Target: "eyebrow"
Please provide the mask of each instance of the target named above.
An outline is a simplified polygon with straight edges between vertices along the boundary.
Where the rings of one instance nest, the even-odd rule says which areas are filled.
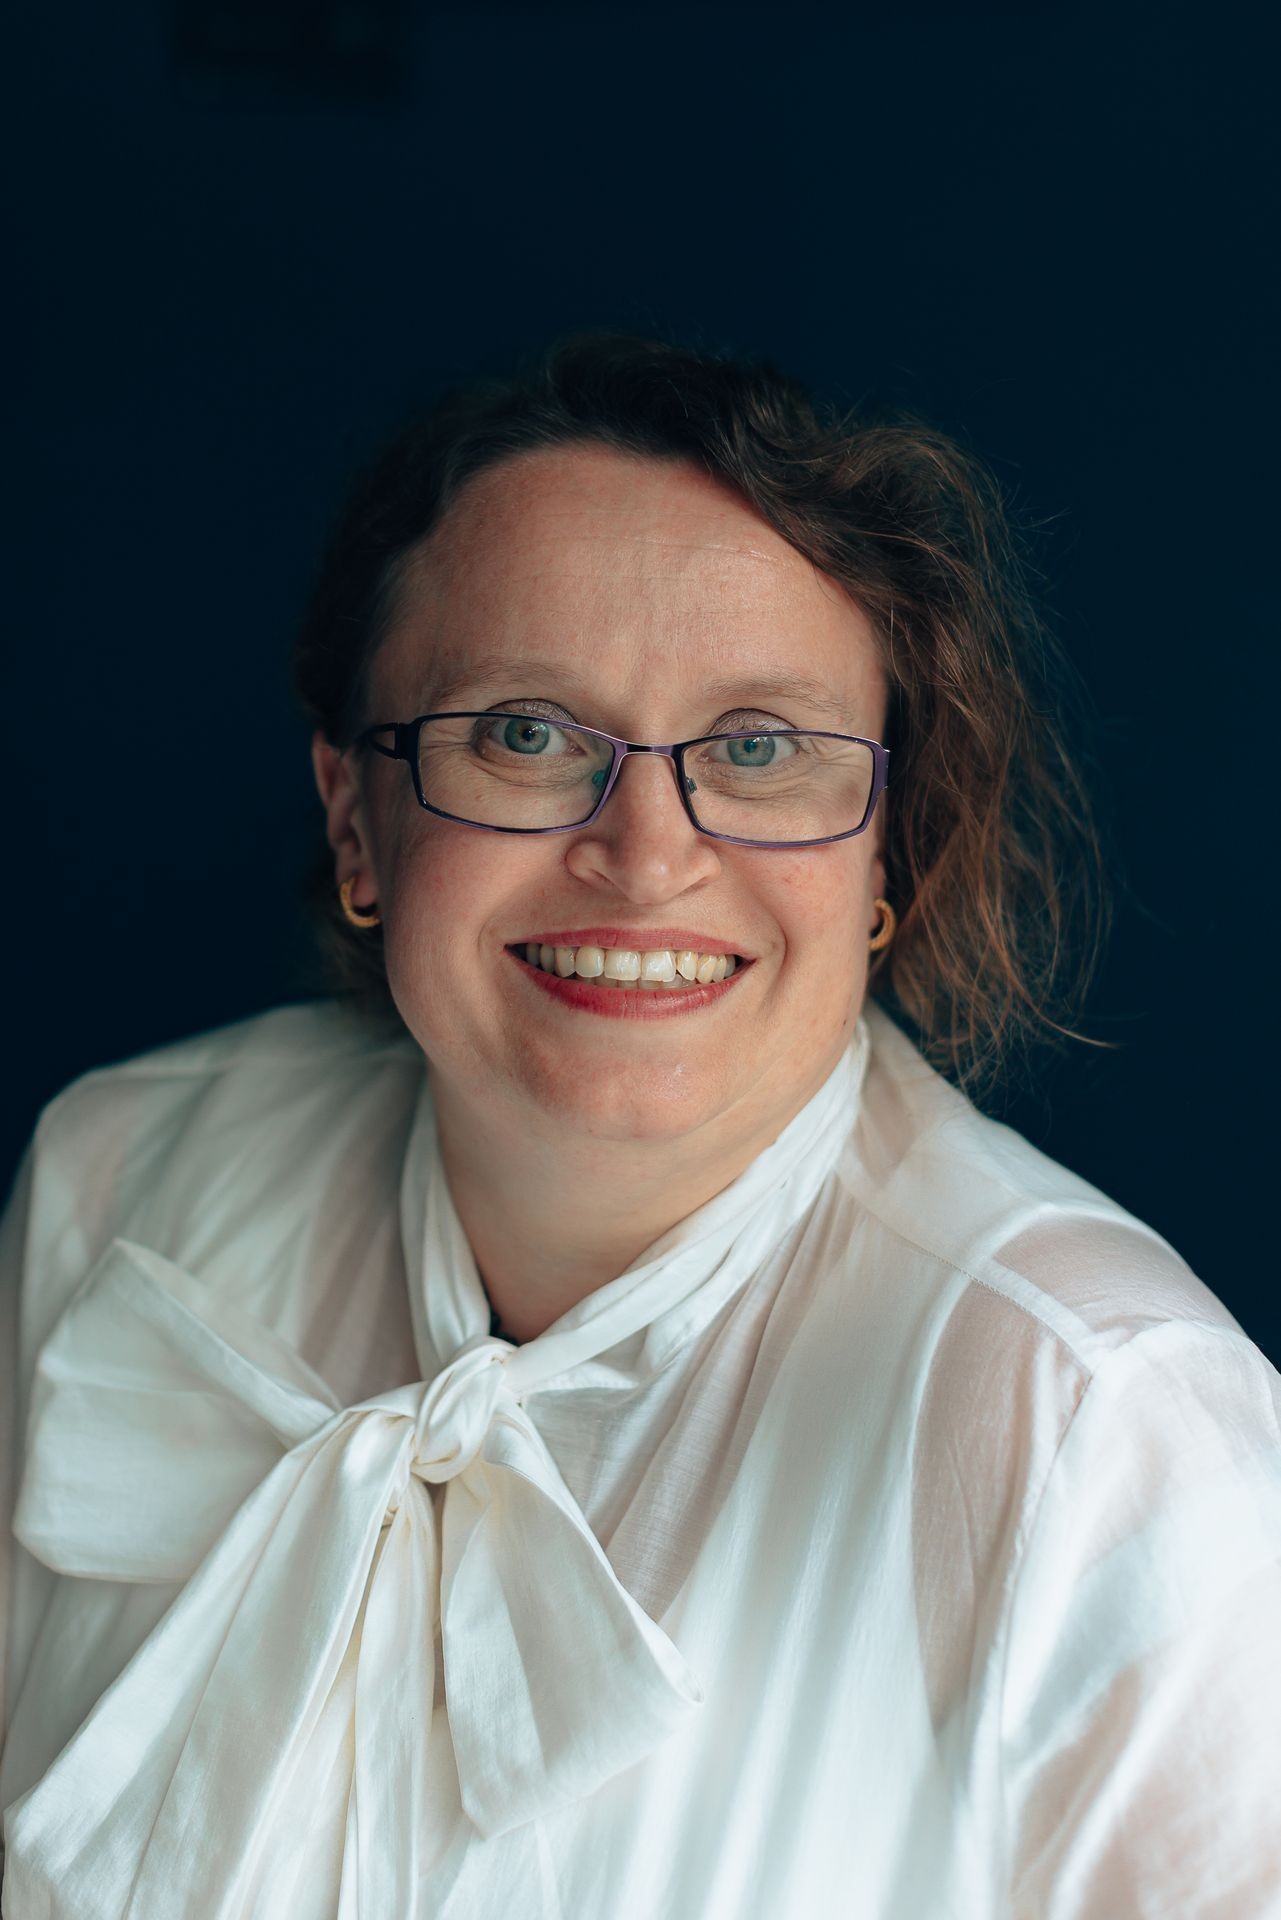
[[[429,679],[419,682],[419,697],[427,703],[422,711],[443,711],[466,690],[484,690],[501,681],[559,682],[583,695],[590,693],[587,683],[572,669],[560,663],[540,659],[491,654],[482,657],[442,684]],[[747,676],[710,682],[703,690],[708,700],[754,706],[764,699],[798,700],[840,723],[842,730],[857,731],[849,711],[826,684],[799,674],[778,673],[764,677]]]

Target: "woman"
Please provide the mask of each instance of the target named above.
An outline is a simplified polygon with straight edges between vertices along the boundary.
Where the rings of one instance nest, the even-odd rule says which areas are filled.
[[[327,824],[326,917],[338,990],[81,1077],[44,1110],[6,1218],[2,1257],[18,1323],[18,1431],[4,1789],[7,1916],[627,1918],[1252,1916],[1281,1912],[1281,1472],[1277,1373],[1162,1238],[971,1103],[1029,1032],[1062,1032],[1063,955],[1096,939],[1085,801],[1031,672],[1044,651],[991,484],[939,434],[825,420],[777,373],[623,337],[565,343],[525,380],[464,392],[406,434],[363,482],[337,531],[295,658]]]

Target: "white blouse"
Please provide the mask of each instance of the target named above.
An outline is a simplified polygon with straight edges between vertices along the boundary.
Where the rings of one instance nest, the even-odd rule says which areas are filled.
[[[1281,1378],[1223,1306],[1155,1232],[963,1099],[870,1002],[838,1070],[742,1176],[531,1342],[500,1339],[441,1170],[427,1069],[411,1036],[375,1041],[332,1002],[287,1006],[80,1077],[43,1110],[0,1230],[0,1286],[16,1354],[13,1540],[8,1538],[4,1920],[921,1920],[1261,1920],[1281,1911]]]

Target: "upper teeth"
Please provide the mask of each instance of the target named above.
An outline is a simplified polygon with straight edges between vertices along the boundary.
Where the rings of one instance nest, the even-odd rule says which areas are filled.
[[[724,979],[736,969],[735,956],[727,954],[702,953],[692,950],[639,950],[603,948],[593,945],[553,946],[529,942],[523,947],[527,963],[566,978],[573,973],[584,979],[598,979],[623,985],[658,986],[682,982],[711,984]]]

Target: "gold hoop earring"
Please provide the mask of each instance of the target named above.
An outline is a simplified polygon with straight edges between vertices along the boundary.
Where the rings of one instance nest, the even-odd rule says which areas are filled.
[[[367,929],[381,924],[381,917],[375,906],[366,912],[354,907],[351,896],[354,889],[355,877],[350,875],[339,887],[339,896],[343,911],[349,923],[358,927]]]
[[[888,900],[879,897],[873,902],[882,912],[882,922],[875,935],[871,937],[868,943],[869,951],[874,952],[882,950],[888,946],[893,938],[897,927],[897,917]]]

